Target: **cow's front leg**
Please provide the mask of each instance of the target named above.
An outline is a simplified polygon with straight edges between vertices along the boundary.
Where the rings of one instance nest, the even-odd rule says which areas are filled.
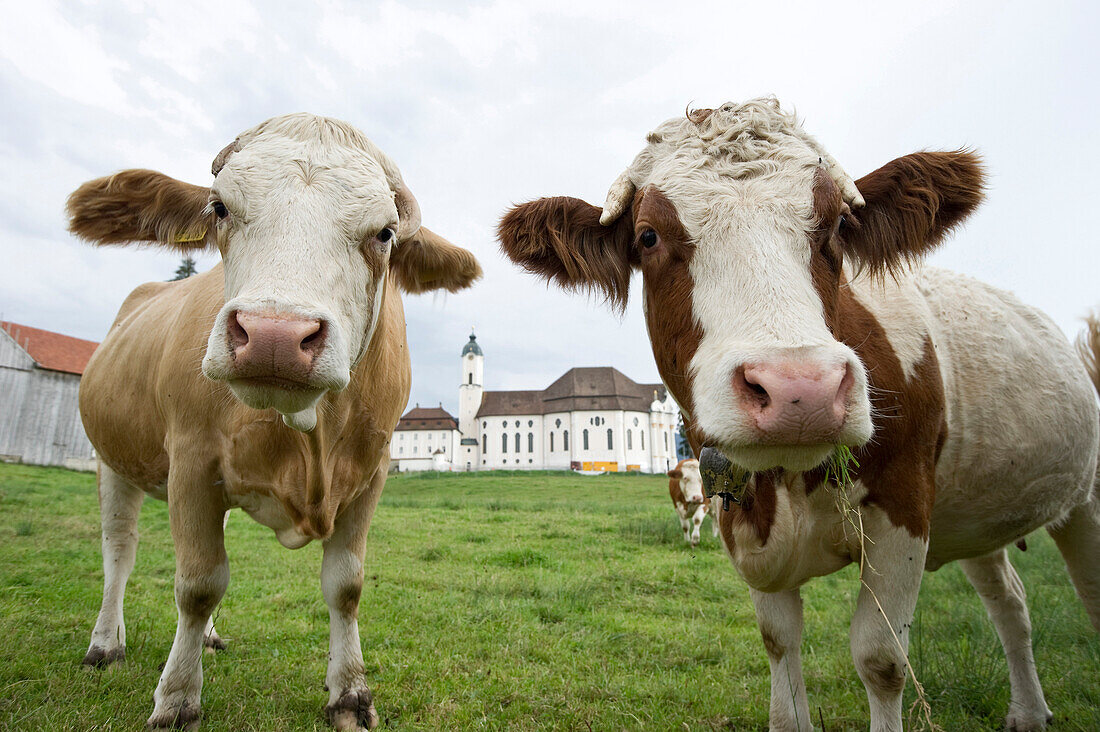
[[[98,467],[98,488],[101,517],[101,539],[104,575],[104,588],[101,609],[92,633],[90,645],[82,663],[93,668],[106,666],[125,657],[125,626],[123,616],[123,602],[127,581],[134,566],[138,541],[137,519],[145,494],[124,480],[106,465],[101,462]]]
[[[196,469],[177,460],[173,461],[168,486],[169,517],[176,555],[175,596],[178,614],[177,630],[171,650],[154,695],[155,708],[146,725],[152,729],[182,728],[195,729],[199,723],[202,682],[202,661],[205,631],[211,614],[222,598],[229,582],[229,568],[224,546],[223,519],[225,508],[221,492],[213,488],[214,478],[212,470]]]
[[[760,631],[769,660],[771,673],[771,687],[769,729],[778,732],[810,732],[813,728],[810,718],[800,658],[800,646],[803,622],[802,603],[798,589],[767,593],[750,589]]]
[[[326,681],[329,697],[326,713],[331,724],[341,732],[374,729],[379,719],[374,706],[371,692],[366,683],[357,619],[363,576],[363,561],[367,531],[386,477],[386,466],[383,466],[372,480],[370,487],[347,507],[336,519],[333,535],[324,543],[321,576],[322,591],[329,610],[330,624],[329,656]]]
[[[692,528],[690,542],[693,547],[698,545],[700,540],[700,532],[702,523],[707,511],[706,503],[696,505],[692,518]]]
[[[686,506],[678,503],[674,507],[678,517],[685,542],[690,543],[690,523],[687,512]]]
[[[857,671],[865,686],[870,707],[870,728],[872,732],[902,732],[902,695],[908,673],[907,651],[910,631],[924,566],[927,547],[927,538],[911,535],[907,529],[893,526],[882,511],[862,508],[864,536],[863,543],[862,584],[850,631],[851,650]]]

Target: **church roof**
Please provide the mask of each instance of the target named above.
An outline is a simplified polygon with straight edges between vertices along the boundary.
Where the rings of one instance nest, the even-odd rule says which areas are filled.
[[[477,355],[483,355],[482,350],[476,340],[476,335],[472,332],[469,337],[469,340],[462,349],[461,356],[464,356],[470,353]]]
[[[570,369],[543,391],[485,391],[477,417],[487,416],[541,414],[586,410],[615,410],[648,412],[656,391],[662,397],[665,392],[663,384],[639,384],[612,367],[581,367]]]
[[[483,391],[482,401],[477,416],[511,415],[518,414],[543,414],[543,409],[541,395],[542,391],[532,390],[525,391]]]
[[[445,430],[458,429],[457,420],[445,410],[440,407],[434,408],[420,408],[418,405],[401,417],[395,429],[397,431],[422,430]]]
[[[76,338],[50,331],[4,321],[0,321],[0,328],[10,336],[36,363],[39,368],[81,375],[98,343]]]

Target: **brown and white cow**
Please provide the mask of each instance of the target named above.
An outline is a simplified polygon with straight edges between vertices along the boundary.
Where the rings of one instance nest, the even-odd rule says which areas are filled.
[[[703,520],[710,510],[710,502],[705,495],[698,459],[683,459],[672,469],[667,472],[669,479],[669,493],[681,525],[685,541],[692,546],[697,546],[700,540],[700,531]],[[715,524],[715,535],[717,535],[717,524]]]
[[[243,133],[214,160],[212,186],[193,186],[152,171],[130,170],[83,184],[68,200],[73,233],[97,244],[151,242],[181,250],[217,248],[222,262],[210,271],[179,282],[144,284],[132,292],[83,375],[79,397],[83,423],[98,455],[105,584],[103,602],[84,663],[99,666],[124,657],[123,593],[135,560],[137,515],[146,493],[167,501],[176,555],[177,633],[154,696],[151,728],[193,727],[199,720],[204,632],[213,635],[210,617],[228,585],[229,573],[223,538],[223,514],[237,506],[274,531],[282,545],[295,549],[315,540],[323,542],[321,588],[330,613],[327,717],[340,731],[372,727],[378,722],[364,673],[357,623],[367,529],[387,476],[390,437],[409,397],[411,374],[400,291],[467,288],[482,272],[473,256],[420,226],[420,211],[395,164],[350,124],[300,113],[272,119]]]
[[[1036,673],[1023,587],[1007,558],[1005,546],[1044,525],[1055,538],[1094,626],[1100,629],[1100,503],[1096,495],[1099,417],[1095,389],[1065,338],[1048,318],[1007,293],[954,273],[919,266],[918,260],[967,217],[982,199],[984,172],[973,152],[915,152],[853,181],[773,98],[701,110],[667,121],[648,136],[648,144],[612,187],[602,210],[575,198],[547,198],[514,207],[498,227],[503,249],[516,263],[567,288],[598,290],[619,307],[625,306],[632,271],[641,270],[648,330],[661,375],[685,413],[693,449],[715,449],[730,462],[729,484],[751,474],[742,502],[718,513],[724,544],[735,566],[750,586],[772,673],[771,729],[812,728],[800,664],[801,584],[857,560],[866,570],[851,627],[851,652],[869,698],[872,730],[900,730],[907,642],[922,573],[957,559],[982,598],[1006,650],[1012,690],[1008,726],[1040,730],[1050,717]],[[853,449],[860,464],[845,487],[824,482],[826,463],[839,445]]]

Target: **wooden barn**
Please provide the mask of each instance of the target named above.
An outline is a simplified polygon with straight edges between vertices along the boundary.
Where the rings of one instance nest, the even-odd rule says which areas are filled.
[[[94,469],[93,449],[85,434],[78,410],[78,392],[81,374],[98,343],[0,320],[0,460],[57,466],[75,469]]]

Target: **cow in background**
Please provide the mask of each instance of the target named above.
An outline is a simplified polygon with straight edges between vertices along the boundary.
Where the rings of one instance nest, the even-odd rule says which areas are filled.
[[[1066,338],[1049,318],[1005,291],[918,263],[974,210],[982,198],[985,172],[973,152],[921,152],[898,158],[857,181],[772,98],[695,110],[666,122],[648,135],[646,146],[612,185],[602,210],[576,198],[546,198],[516,206],[497,229],[505,254],[527,269],[566,288],[601,291],[612,304],[625,307],[633,271],[641,270],[648,333],[662,379],[683,411],[689,439],[707,477],[709,456],[731,509],[718,511],[722,540],[736,569],[749,585],[771,670],[770,729],[811,730],[812,725],[801,667],[802,584],[856,561],[864,570],[850,633],[853,660],[867,691],[871,730],[901,730],[909,635],[922,574],[957,560],[984,603],[1006,652],[1012,694],[1006,724],[1013,730],[1041,730],[1051,718],[1035,668],[1023,585],[1008,560],[1005,547],[1041,526],[1053,536],[1093,625],[1100,631],[1100,506],[1096,485],[1100,424],[1096,391]]]
[[[680,522],[685,541],[693,547],[697,546],[700,540],[700,530],[703,520],[711,509],[709,501],[704,494],[702,480],[699,469],[699,461],[695,459],[683,459],[672,469],[667,472],[669,479],[669,493]],[[715,535],[717,535],[717,525],[715,524]]]
[[[395,164],[354,127],[338,120],[298,114],[274,118],[241,134],[214,159],[212,186],[194,186],[149,170],[129,170],[83,184],[68,200],[71,231],[96,244],[154,243],[179,250],[217,249],[222,261],[212,270],[178,282],[144,284],[130,294],[80,382],[80,406],[84,425],[97,454],[104,571],[104,599],[84,663],[101,667],[124,657],[123,594],[136,557],[138,513],[146,494],[167,501],[176,555],[175,594],[178,617],[176,636],[155,692],[149,729],[190,728],[199,725],[204,635],[213,636],[210,618],[228,586],[229,568],[224,546],[223,515],[237,506],[271,529],[288,549],[322,541],[321,587],[330,618],[326,716],[339,731],[374,727],[379,720],[366,682],[357,622],[367,530],[386,479],[390,437],[409,397],[411,372],[400,292],[457,291],[470,285],[482,272],[474,256],[420,226],[420,209]]]

